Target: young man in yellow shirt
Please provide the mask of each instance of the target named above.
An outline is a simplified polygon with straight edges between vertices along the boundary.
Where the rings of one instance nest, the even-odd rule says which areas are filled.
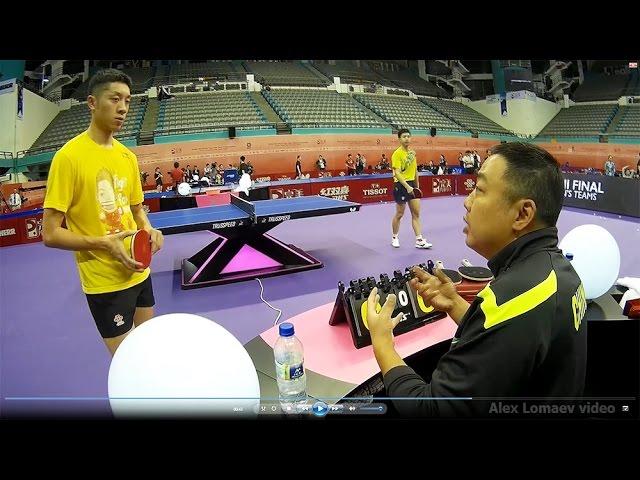
[[[131,78],[117,70],[108,69],[97,72],[88,85],[88,106],[91,112],[91,122],[87,130],[67,142],[55,155],[50,168],[44,205],[43,238],[46,247],[74,250],[81,283],[98,330],[112,355],[132,328],[153,317],[154,298],[149,269],[134,261],[125,248],[125,238],[142,228],[150,234],[153,254],[163,246],[162,232],[152,228],[142,207],[143,195],[136,155],[114,138],[113,134],[122,129],[131,101]],[[66,229],[61,225],[66,221]]]
[[[419,188],[419,180],[417,172],[417,163],[415,151],[408,149],[412,138],[409,129],[403,128],[398,131],[398,137],[401,145],[395,150],[392,156],[392,164],[394,184],[393,196],[396,203],[396,213],[392,221],[392,246],[396,248],[400,246],[398,235],[400,226],[400,222],[404,214],[407,202],[409,203],[412,219],[412,225],[416,238],[415,247],[423,249],[431,248],[433,244],[426,242],[421,233],[420,212],[420,200],[413,196],[413,188]]]

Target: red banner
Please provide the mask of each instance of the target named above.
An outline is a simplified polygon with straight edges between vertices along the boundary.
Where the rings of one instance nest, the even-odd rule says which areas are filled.
[[[354,201],[351,192],[352,184],[356,183],[355,182],[347,180],[346,177],[339,181],[310,183],[311,195],[319,195],[340,200],[345,200]]]
[[[420,183],[422,192],[424,197],[447,196],[455,195],[455,185],[456,187],[454,176],[450,175],[443,175],[439,176],[427,176],[421,177]]]
[[[293,180],[292,183],[287,185],[281,185],[277,186],[269,187],[269,198],[272,199],[285,198],[289,198],[312,195],[311,191],[311,187],[309,183],[295,183]]]
[[[42,227],[43,213],[41,212],[34,215],[21,218],[23,227],[21,230],[22,239],[22,243],[32,243],[42,241]]]
[[[25,214],[17,217],[11,216],[8,218],[0,218],[0,246],[7,246],[21,244],[38,242],[42,240],[42,223],[43,211],[36,210],[31,214]]]
[[[393,201],[393,181],[391,177],[386,178],[366,179],[359,178],[355,179],[345,176],[338,181],[334,180],[325,182],[301,183],[292,180],[291,184],[268,188],[270,198],[288,198],[307,195],[319,195],[342,200],[346,200],[364,204],[369,203]],[[475,187],[475,175],[452,175],[430,176],[420,176],[420,186],[425,197],[460,195],[468,195]]]
[[[18,223],[21,223],[22,218],[11,218],[0,220],[0,246],[16,245],[21,243],[20,227]]]
[[[476,175],[457,175],[455,179],[456,187],[455,187],[457,195],[468,195],[475,189],[476,181]]]
[[[349,182],[349,188],[350,188],[348,200],[359,203],[366,203],[387,202],[393,200],[393,181],[391,177],[386,178],[379,178],[370,180],[360,179],[354,180]]]

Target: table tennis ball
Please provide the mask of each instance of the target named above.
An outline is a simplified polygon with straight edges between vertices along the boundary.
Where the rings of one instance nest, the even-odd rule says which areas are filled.
[[[260,397],[260,388],[254,364],[242,344],[228,331],[209,319],[187,313],[175,313],[159,316],[147,321],[132,331],[123,341],[113,357],[108,376],[108,391],[112,410],[115,417],[224,417],[253,416],[257,410]]]
[[[600,226],[591,224],[576,227],[566,234],[558,246],[565,255],[572,254],[571,264],[580,278],[584,286],[587,299],[595,299],[606,293],[617,280],[620,267],[620,251],[616,240],[607,230]]]

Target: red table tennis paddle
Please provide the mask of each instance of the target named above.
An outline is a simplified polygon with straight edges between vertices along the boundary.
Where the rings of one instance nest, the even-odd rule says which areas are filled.
[[[144,266],[141,268],[146,268],[150,265],[152,256],[151,245],[151,239],[149,233],[144,230],[138,230],[131,238],[129,252],[132,258],[137,262],[141,263]]]
[[[463,279],[461,283],[456,286],[457,293],[465,300],[471,303],[475,298],[479,292],[485,288],[490,282],[480,282]]]
[[[412,194],[414,198],[418,199],[423,197],[423,194],[420,188],[414,187],[413,190]]]

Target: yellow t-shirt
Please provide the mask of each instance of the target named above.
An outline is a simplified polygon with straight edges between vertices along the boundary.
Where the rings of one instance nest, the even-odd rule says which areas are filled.
[[[129,205],[142,204],[143,194],[136,155],[114,138],[112,147],[104,147],[94,142],[85,131],[69,141],[54,155],[49,172],[44,207],[64,212],[68,230],[79,234],[96,237],[128,230],[138,230]],[[97,250],[93,251],[76,251],[75,255],[83,291],[89,295],[123,290],[143,282],[150,275],[150,268],[138,273],[128,269],[106,251]]]
[[[403,176],[406,181],[411,181],[416,179],[417,167],[417,162],[415,154],[411,155],[400,146],[394,152],[392,156],[392,168],[399,168]],[[394,182],[399,182],[394,175]]]

